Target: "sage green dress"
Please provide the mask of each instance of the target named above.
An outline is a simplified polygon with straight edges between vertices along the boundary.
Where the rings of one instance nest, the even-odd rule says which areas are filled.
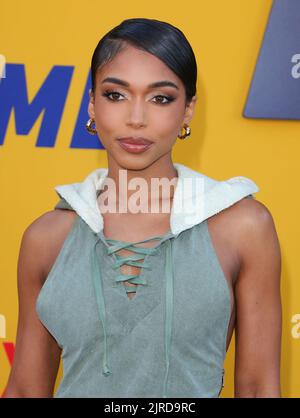
[[[38,296],[36,307],[40,320],[53,336],[62,349],[63,377],[54,397],[112,397],[121,398],[132,397],[141,398],[177,397],[214,398],[219,397],[224,383],[224,364],[228,328],[231,315],[231,298],[229,288],[214,248],[208,228],[207,220],[211,212],[203,211],[200,218],[184,225],[178,215],[171,213],[171,229],[164,235],[150,237],[146,240],[132,243],[108,239],[103,235],[103,220],[96,207],[99,185],[107,173],[104,169],[98,169],[83,182],[56,187],[60,199],[55,208],[75,211],[77,215],[71,228]],[[251,179],[239,177],[227,181],[219,190],[220,199],[213,204],[214,214],[244,197],[251,197],[259,189]],[[123,264],[141,267],[140,274],[130,276],[121,273],[120,268]],[[180,178],[188,175],[197,176],[191,169],[179,164],[175,164]],[[117,254],[120,249],[130,250],[132,255],[125,257]],[[229,185],[239,193],[224,198],[223,194],[230,191]],[[207,178],[210,186],[220,187],[220,182]],[[125,280],[138,285],[134,287],[123,285]],[[134,290],[136,294],[130,299],[127,293]],[[204,196],[214,187],[204,189]],[[102,223],[97,225],[97,214]],[[147,242],[152,243],[151,247],[142,244]]]

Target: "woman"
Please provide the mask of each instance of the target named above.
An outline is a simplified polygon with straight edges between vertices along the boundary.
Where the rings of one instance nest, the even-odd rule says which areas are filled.
[[[272,216],[266,207],[252,197],[259,189],[250,178],[234,177],[224,181],[218,181],[179,163],[172,163],[172,148],[178,137],[185,140],[192,133],[189,125],[195,108],[197,69],[193,50],[181,31],[168,23],[149,19],[126,19],[101,39],[92,56],[92,87],[90,91],[88,132],[99,137],[107,152],[108,168],[99,168],[88,175],[83,182],[57,186],[56,191],[60,199],[54,210],[42,215],[27,228],[22,239],[18,267],[20,312],[15,354],[6,396],[37,397],[52,397],[61,355],[65,374],[54,397],[219,397],[224,383],[224,361],[234,328],[236,345],[235,362],[235,397],[280,397],[279,373],[281,328],[280,277],[280,248]],[[162,191],[154,179],[169,185]]]

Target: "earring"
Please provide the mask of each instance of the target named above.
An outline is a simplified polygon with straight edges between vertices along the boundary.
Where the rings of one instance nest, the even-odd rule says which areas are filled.
[[[92,128],[92,124],[95,123],[94,119],[90,118],[87,122],[86,124],[86,128],[89,133],[93,135],[96,135],[97,133],[96,129]]]
[[[187,138],[187,137],[191,135],[191,128],[186,124],[185,123],[183,127],[185,131],[184,135],[183,133],[182,135],[180,131],[180,135],[178,135],[178,139],[179,138],[183,140]]]

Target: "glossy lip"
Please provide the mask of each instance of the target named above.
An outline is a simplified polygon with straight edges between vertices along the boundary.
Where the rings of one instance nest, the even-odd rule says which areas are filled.
[[[141,137],[125,137],[121,138],[118,138],[118,141],[122,142],[122,143],[138,145],[149,145],[153,143],[153,141],[151,141],[145,138]]]
[[[140,153],[145,151],[149,148],[150,148],[153,143],[153,142],[145,138],[139,137],[122,137],[124,138],[119,138],[118,141],[121,147],[125,150],[131,153]]]

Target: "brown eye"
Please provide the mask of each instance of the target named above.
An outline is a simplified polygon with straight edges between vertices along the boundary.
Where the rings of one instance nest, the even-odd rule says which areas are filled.
[[[106,97],[108,100],[113,101],[121,101],[117,99],[119,98],[118,97],[122,95],[119,92],[115,91],[106,91],[102,96]],[[111,98],[110,96],[114,97],[115,98]]]
[[[173,101],[174,99],[174,98],[169,96],[157,95],[159,96],[155,96],[154,99],[159,98],[158,102],[157,100],[156,103],[159,104],[167,104]],[[162,101],[165,100],[167,101]]]

